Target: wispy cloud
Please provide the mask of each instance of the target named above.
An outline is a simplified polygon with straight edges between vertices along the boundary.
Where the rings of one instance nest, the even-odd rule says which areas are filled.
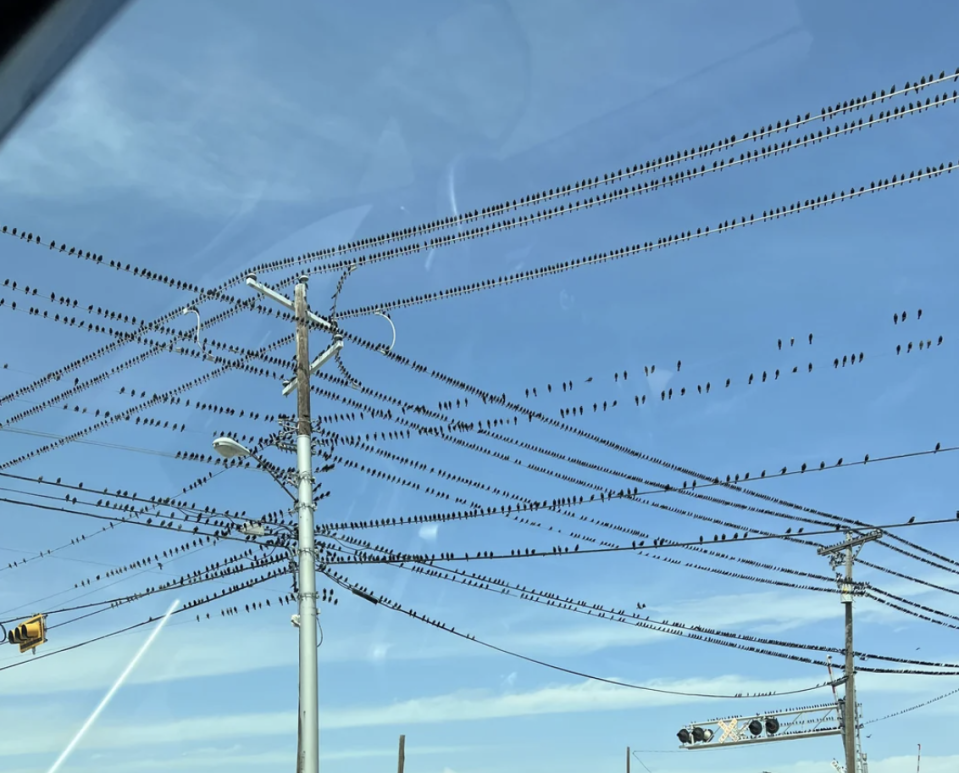
[[[247,769],[256,770],[275,770],[290,765],[295,756],[294,749],[259,752],[243,751],[243,745],[237,744],[223,748],[208,747],[175,753],[176,746],[171,747],[169,754],[157,749],[153,755],[136,754],[133,758],[124,752],[98,753],[89,756],[89,760],[97,764],[91,765],[80,763],[71,765],[71,773],[106,773],[110,771],[223,770]],[[328,762],[370,759],[396,759],[397,748],[326,748],[325,743],[320,755],[321,763]],[[477,747],[465,746],[419,746],[407,744],[406,751],[407,758],[445,756],[474,752]],[[16,767],[5,768],[6,773],[36,773],[36,766]]]
[[[689,696],[664,694],[627,688],[596,681],[579,681],[568,684],[552,684],[523,692],[503,692],[487,689],[465,690],[434,696],[413,698],[380,705],[321,707],[320,722],[326,731],[381,726],[403,726],[479,721],[528,716],[618,711],[681,705],[705,704],[718,711],[734,711],[740,706]],[[171,744],[222,744],[228,741],[287,735],[296,724],[296,712],[203,715],[165,722],[105,722],[95,728],[86,739],[84,748],[101,750],[134,747],[141,748]],[[679,692],[713,694],[755,693],[801,689],[813,683],[809,677],[776,679],[730,674],[708,678],[670,679],[655,680],[650,686]],[[17,732],[6,733],[0,741],[0,756],[54,751],[59,743],[58,734],[10,713],[4,720],[17,723]],[[893,678],[873,680],[873,690],[881,684],[894,691],[917,689]],[[70,725],[62,711],[54,709],[44,714],[59,727]],[[826,700],[824,692],[808,694],[808,703]]]
[[[207,626],[170,625],[165,652],[176,652],[175,658],[148,653],[141,668],[132,674],[130,684],[143,684],[247,673],[254,671],[296,666],[297,648],[289,646],[288,621],[277,616],[278,625],[263,625],[259,637],[244,636],[244,649],[235,653],[223,652],[222,640],[243,627],[240,623],[218,621]],[[842,613],[839,603],[827,603],[819,596],[762,592],[718,595],[694,601],[680,602],[649,610],[651,619],[681,620],[713,628],[771,634],[838,619]],[[671,635],[600,619],[578,618],[576,624],[546,624],[540,616],[505,626],[508,617],[502,615],[472,630],[481,638],[521,654],[548,659],[581,656],[616,648],[632,648],[670,640]],[[425,642],[415,634],[415,624],[384,610],[377,630],[332,639],[324,644],[324,660],[329,663],[439,660],[497,656],[488,650],[439,633]],[[44,661],[44,679],[38,682],[32,664],[3,674],[3,694],[10,695],[103,689],[115,679],[115,663],[130,659],[138,646],[136,638],[120,637]],[[899,621],[902,615],[877,604],[863,604],[857,612],[861,623]],[[57,646],[73,644],[74,638],[59,642]]]

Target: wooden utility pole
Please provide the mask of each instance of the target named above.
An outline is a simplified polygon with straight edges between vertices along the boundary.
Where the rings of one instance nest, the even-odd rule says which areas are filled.
[[[306,296],[307,284],[303,281],[299,281],[295,287],[296,347],[297,409],[297,435],[312,436],[312,430],[310,396],[310,375],[308,311]]]
[[[845,607],[845,692],[843,704],[843,733],[845,749],[846,773],[857,773],[857,714],[853,641],[853,601],[854,595],[853,566],[856,555],[852,549],[868,542],[879,539],[884,535],[878,528],[866,534],[855,534],[847,532],[845,541],[837,545],[821,548],[816,552],[822,556],[830,556],[831,565],[836,571],[842,562],[838,554],[844,553],[845,573],[840,583],[841,589],[841,600]]]
[[[853,546],[847,545],[845,553],[845,585],[842,596],[845,609],[845,694],[844,717],[846,768],[847,773],[856,773],[857,767],[856,739],[857,721],[853,640]],[[847,534],[847,541],[852,538],[852,534]]]
[[[405,757],[405,735],[400,735],[399,738],[398,767],[398,773],[404,773]]]

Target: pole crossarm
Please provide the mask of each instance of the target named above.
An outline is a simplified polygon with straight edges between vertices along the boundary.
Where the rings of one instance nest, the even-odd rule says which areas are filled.
[[[836,545],[819,548],[816,554],[823,556],[837,554],[850,548],[862,545],[868,542],[880,539],[884,536],[884,532],[880,528],[863,535],[852,536],[842,543]]]
[[[272,300],[291,311],[295,311],[295,303],[285,296],[277,292],[271,288],[258,282],[255,275],[249,274],[245,280],[247,285],[258,292],[262,295]],[[307,310],[306,316],[308,320],[325,329],[331,332],[337,331],[337,327],[328,319],[318,316],[314,312]],[[302,283],[303,277],[300,278]]]

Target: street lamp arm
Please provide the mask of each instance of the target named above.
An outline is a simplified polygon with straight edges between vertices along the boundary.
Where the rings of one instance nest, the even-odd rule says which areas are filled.
[[[280,487],[294,502],[298,502],[298,497],[289,490],[279,477],[274,473],[270,464],[259,457],[256,453],[251,451],[249,455],[258,463],[258,468],[268,473],[270,476]]]

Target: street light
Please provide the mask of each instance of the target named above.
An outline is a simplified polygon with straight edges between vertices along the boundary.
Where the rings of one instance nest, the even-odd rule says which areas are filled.
[[[229,436],[221,436],[213,441],[213,448],[226,460],[249,457],[257,461],[261,468],[268,473],[293,500],[297,502],[297,497],[287,489],[284,483],[274,472],[273,466],[262,459],[254,452]]]
[[[226,436],[222,436],[213,441],[213,447],[223,458],[227,459],[248,457],[254,455],[251,451],[234,439]]]

